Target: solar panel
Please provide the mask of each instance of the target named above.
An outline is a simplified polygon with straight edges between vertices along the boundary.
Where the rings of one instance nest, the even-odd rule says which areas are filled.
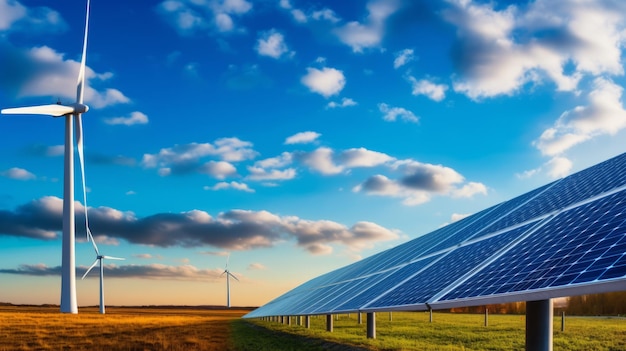
[[[318,277],[288,292],[244,317],[248,318],[277,315],[326,314],[341,312],[439,308],[540,299],[597,292],[626,290],[626,153],[492,207],[398,246]]]

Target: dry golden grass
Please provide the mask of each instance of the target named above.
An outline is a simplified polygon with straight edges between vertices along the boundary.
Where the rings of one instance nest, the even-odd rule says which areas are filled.
[[[194,308],[107,308],[107,315],[100,315],[97,308],[81,308],[78,315],[60,314],[58,307],[1,306],[0,311],[0,351],[17,350],[228,350],[233,347],[229,343],[230,333],[230,322],[243,316],[249,310],[217,310]]]

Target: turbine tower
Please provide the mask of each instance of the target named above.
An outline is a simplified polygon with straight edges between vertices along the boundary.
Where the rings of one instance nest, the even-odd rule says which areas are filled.
[[[89,268],[82,277],[83,280],[88,274],[95,266],[97,264],[99,264],[100,274],[100,313],[105,315],[104,291],[103,263],[103,259],[124,260],[124,258],[120,258],[116,257],[101,255],[93,238],[90,231],[88,229],[88,236],[90,239],[94,248],[96,254],[96,258],[92,265]]]
[[[234,278],[235,280],[239,281],[239,279],[228,270],[228,265],[230,254],[227,258],[225,269],[223,273],[219,276],[224,276],[222,275],[226,274],[227,284],[227,308],[231,308],[230,297],[230,277]]]
[[[68,105],[58,104],[2,109],[0,113],[5,114],[25,114],[48,115],[55,117],[64,117],[65,121],[64,170],[63,213],[62,258],[62,276],[60,309],[62,313],[78,313],[76,294],[75,265],[75,220],[74,197],[74,160],[73,127],[74,121],[76,125],[76,138],[81,167],[84,166],[83,155],[82,124],[82,114],[88,111],[88,106],[83,104],[85,81],[86,54],[90,5],[90,0],[87,0],[83,46],[76,91],[76,102]],[[81,168],[83,179],[84,185],[84,168]],[[85,212],[88,205],[85,203]]]

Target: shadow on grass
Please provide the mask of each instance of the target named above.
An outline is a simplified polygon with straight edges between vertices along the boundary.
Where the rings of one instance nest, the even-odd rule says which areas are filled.
[[[349,345],[337,343],[322,339],[292,334],[268,329],[262,326],[251,323],[243,319],[239,319],[231,322],[231,350],[235,351],[257,351],[294,350],[303,351],[320,350],[343,351],[365,351],[369,349]]]

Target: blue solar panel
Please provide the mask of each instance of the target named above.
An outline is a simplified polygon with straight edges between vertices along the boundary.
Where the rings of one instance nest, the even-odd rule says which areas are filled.
[[[440,256],[434,256],[429,258],[411,263],[393,272],[361,292],[360,294],[356,294],[332,310],[333,311],[347,311],[360,309],[365,305],[371,302],[375,298],[388,291],[401,282],[426,267]]]
[[[624,277],[626,276],[626,263],[624,257],[626,253],[626,190],[624,190],[564,212],[552,218],[542,227],[506,254],[454,289],[440,300],[447,300],[519,292],[535,289],[544,289]]]
[[[245,316],[249,317],[275,315],[320,314],[340,312],[404,309],[421,309],[428,305],[442,308],[550,297],[565,296],[569,293],[585,293],[620,290],[626,289],[626,153],[614,158],[490,208],[393,248],[311,280]]]
[[[513,230],[463,246],[450,252],[425,270],[420,272],[374,302],[366,306],[365,309],[385,307],[424,304],[438,292],[463,275],[471,271],[481,263],[490,257],[496,252],[519,237],[536,223],[531,223]]]

